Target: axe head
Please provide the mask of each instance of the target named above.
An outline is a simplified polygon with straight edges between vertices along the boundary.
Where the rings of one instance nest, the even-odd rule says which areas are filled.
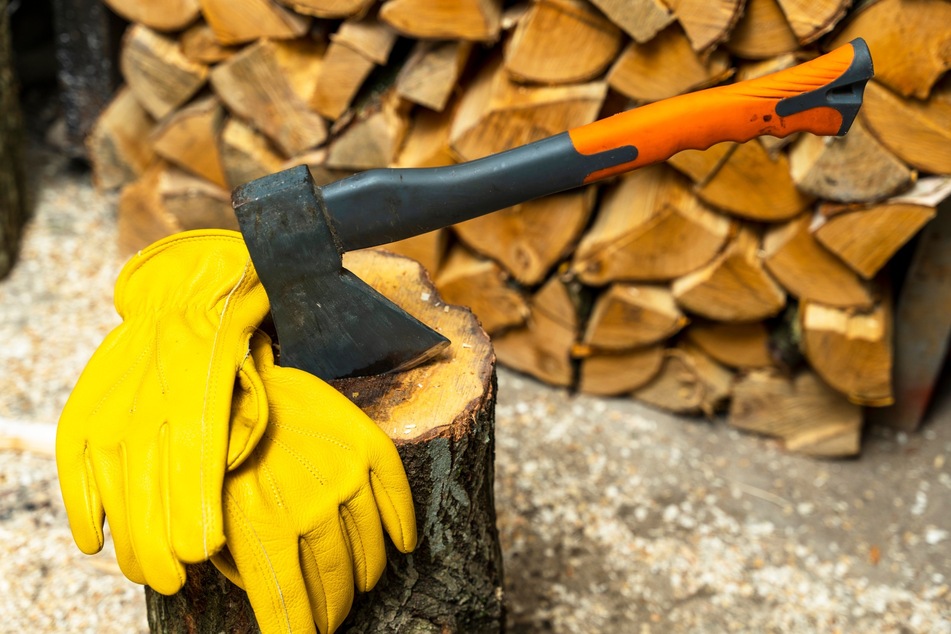
[[[378,374],[406,369],[433,357],[449,344],[448,339],[417,320],[343,267],[342,253],[323,199],[306,166],[300,166],[252,181],[234,190],[232,201],[249,253],[268,296],[281,350],[281,365],[299,368],[326,380],[337,378]]]

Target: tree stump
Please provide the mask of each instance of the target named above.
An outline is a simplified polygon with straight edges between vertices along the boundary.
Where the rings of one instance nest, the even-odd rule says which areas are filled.
[[[360,406],[396,442],[413,492],[419,536],[418,548],[410,556],[399,553],[387,540],[388,565],[384,576],[370,593],[359,594],[340,632],[499,632],[503,628],[502,563],[494,503],[494,410],[496,397],[495,358],[488,338],[470,311],[443,303],[420,266],[407,258],[380,252],[356,252],[345,256],[345,266],[422,321],[446,335],[453,343],[437,359],[403,373],[333,381],[334,386]],[[170,598],[145,589],[151,632],[176,633],[259,632],[245,593],[229,582],[209,563],[189,567],[186,586]]]
[[[15,259],[26,214],[23,187],[22,129],[16,81],[13,71],[11,32],[8,11],[8,0],[0,0],[0,278],[4,277],[12,267]]]

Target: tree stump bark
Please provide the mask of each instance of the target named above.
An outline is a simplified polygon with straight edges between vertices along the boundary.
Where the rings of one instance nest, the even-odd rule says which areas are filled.
[[[10,22],[8,12],[8,0],[0,0],[0,278],[4,277],[12,267],[15,260],[26,212],[23,185],[22,127],[18,97],[19,93],[13,68]]]
[[[453,344],[433,361],[403,373],[334,381],[334,386],[354,401],[392,437],[400,453],[413,491],[419,536],[416,552],[403,556],[387,541],[388,567],[382,579],[370,593],[359,595],[340,632],[488,633],[501,631],[505,622],[502,595],[502,564],[494,503],[494,410],[496,397],[495,358],[488,338],[470,311],[443,303],[420,266],[411,260],[387,253],[359,252],[346,255],[345,266],[419,319],[449,337]],[[151,632],[175,633],[259,632],[245,593],[229,582],[209,563],[189,567],[186,587],[170,598],[145,589]]]

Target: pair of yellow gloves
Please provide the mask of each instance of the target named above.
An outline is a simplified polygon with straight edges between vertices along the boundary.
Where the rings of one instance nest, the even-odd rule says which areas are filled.
[[[90,555],[103,548],[103,520],[108,517],[121,570],[128,578],[170,595],[185,584],[185,564],[211,560],[222,573],[247,591],[262,632],[333,632],[348,614],[355,590],[372,589],[385,568],[383,527],[402,553],[416,548],[416,525],[410,489],[395,445],[361,410],[323,381],[303,371],[275,366],[270,339],[257,329],[270,307],[239,232],[195,230],[162,240],[135,255],[123,269],[116,284],[115,304],[123,322],[106,337],[79,378],[59,421],[56,444],[57,468],[71,530],[79,549]]]

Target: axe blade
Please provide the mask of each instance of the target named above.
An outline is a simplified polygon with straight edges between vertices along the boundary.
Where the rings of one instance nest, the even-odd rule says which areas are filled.
[[[448,339],[419,321],[344,268],[341,249],[329,224],[323,199],[307,168],[301,166],[246,183],[234,191],[232,201],[247,248],[270,301],[272,315],[282,352],[281,365],[302,369],[325,380],[398,371],[432,358],[449,344]]]
[[[272,301],[272,315],[278,332],[281,354],[281,365],[301,369],[327,380],[337,378],[398,372],[429,360],[450,344],[448,339],[419,321],[346,269],[341,269],[337,275],[310,277],[307,282],[291,290],[293,297],[286,295],[276,302]]]

